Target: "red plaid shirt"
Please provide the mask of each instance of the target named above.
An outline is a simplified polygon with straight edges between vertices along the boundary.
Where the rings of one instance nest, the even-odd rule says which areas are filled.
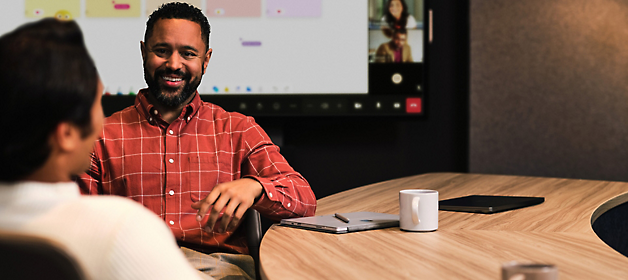
[[[255,179],[263,185],[262,197],[252,206],[266,217],[277,220],[281,218],[315,215],[316,199],[307,181],[290,166],[263,130],[252,118],[236,113],[231,113],[211,103],[203,102],[198,94],[182,111],[179,117],[170,124],[164,121],[157,110],[146,100],[148,91],[144,89],[138,95],[134,105],[112,115],[105,120],[101,139],[96,142],[90,170],[81,176],[79,184],[83,194],[108,194],[126,196],[142,204],[163,218],[179,242],[195,245],[207,252],[224,251],[247,253],[244,230],[222,233],[207,233],[202,230],[209,215],[200,223],[195,220],[197,211],[191,208],[192,203],[206,197],[215,185],[245,177]]]

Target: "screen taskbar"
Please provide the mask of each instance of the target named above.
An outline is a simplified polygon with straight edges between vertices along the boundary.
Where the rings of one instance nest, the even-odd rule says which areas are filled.
[[[228,95],[201,94],[201,100],[215,104],[228,111],[237,112],[254,117],[263,116],[424,116],[426,104],[423,95],[415,95],[411,96],[405,95],[338,95],[334,94],[292,95]],[[135,103],[135,95],[104,95],[102,101],[106,117]]]

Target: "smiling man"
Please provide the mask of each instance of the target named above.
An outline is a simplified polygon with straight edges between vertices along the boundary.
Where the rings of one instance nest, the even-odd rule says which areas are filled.
[[[259,211],[263,216],[275,220],[283,218],[315,215],[316,199],[307,181],[291,167],[261,127],[250,117],[226,111],[216,105],[202,101],[197,90],[212,55],[212,50],[209,45],[210,25],[200,10],[185,3],[167,3],[151,14],[147,24],[144,41],[140,45],[144,66],[144,76],[149,88],[140,91],[134,105],[114,114],[105,120],[102,137],[96,144],[92,157],[91,169],[81,177],[81,191],[87,194],[109,194],[126,196],[141,203],[164,219],[189,257],[198,268],[218,278],[230,275],[254,277],[254,265],[246,247],[245,229],[239,227],[242,216],[251,207]]]
[[[164,119],[170,123],[176,118],[185,105],[189,103],[196,94],[195,93],[211,57],[212,51],[204,41],[201,27],[198,23],[185,19],[162,19],[155,22],[151,30],[147,29],[145,41],[140,43],[144,63],[145,77],[150,94],[149,101],[167,114]]]

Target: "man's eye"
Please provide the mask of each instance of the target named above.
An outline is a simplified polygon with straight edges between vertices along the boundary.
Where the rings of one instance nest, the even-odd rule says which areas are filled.
[[[182,56],[183,55],[185,57],[192,57],[196,56],[196,54],[192,52],[183,52]]]
[[[163,49],[157,49],[153,50],[154,53],[162,55],[160,54],[166,54],[167,52],[167,50]]]

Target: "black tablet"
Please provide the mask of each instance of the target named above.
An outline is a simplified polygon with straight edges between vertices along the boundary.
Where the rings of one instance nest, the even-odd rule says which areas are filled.
[[[470,195],[467,196],[443,200],[439,201],[439,210],[467,212],[490,214],[510,210],[536,205],[544,202],[544,197],[538,197],[512,196],[490,195]]]

